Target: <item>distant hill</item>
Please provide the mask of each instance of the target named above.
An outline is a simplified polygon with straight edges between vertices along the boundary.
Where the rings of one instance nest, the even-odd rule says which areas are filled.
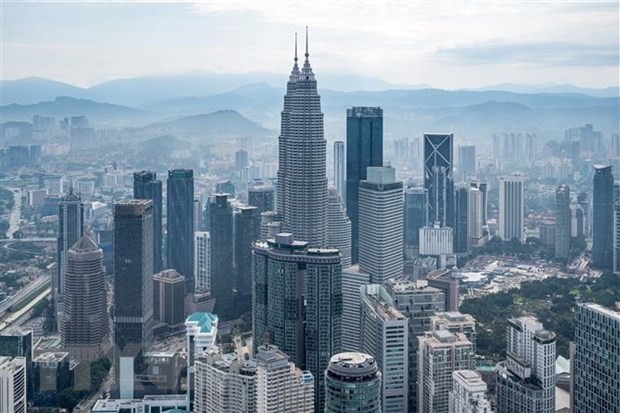
[[[13,80],[4,80],[0,81],[0,87],[2,90],[0,106],[12,104],[32,104],[44,101],[52,100],[59,96],[70,96],[76,98],[83,98],[87,96],[87,90],[65,83],[43,78],[33,77],[26,78]]]
[[[143,124],[153,120],[153,114],[143,110],[117,105],[70,97],[58,97],[53,101],[46,101],[34,104],[11,104],[0,108],[3,114],[3,119],[17,121],[31,121],[33,115],[53,116],[57,119],[73,116],[86,116],[94,125],[102,127],[107,126],[130,126],[138,124]]]
[[[164,133],[176,136],[183,139],[199,139],[202,141],[208,141],[215,139],[229,138],[247,136],[262,138],[273,137],[278,136],[276,132],[265,128],[258,124],[246,118],[234,110],[222,110],[211,113],[182,117],[171,121],[156,123],[149,125],[144,128],[147,133]]]

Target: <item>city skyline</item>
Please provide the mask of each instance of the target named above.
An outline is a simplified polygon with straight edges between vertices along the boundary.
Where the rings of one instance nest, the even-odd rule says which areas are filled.
[[[620,41],[617,33],[619,4],[612,2],[583,2],[561,3],[505,2],[481,6],[477,3],[421,3],[389,2],[377,8],[358,4],[321,2],[319,7],[304,7],[302,2],[217,1],[173,2],[158,4],[143,2],[53,2],[3,2],[4,79],[40,76],[83,86],[91,86],[111,79],[204,71],[224,73],[266,72],[281,73],[293,41],[293,33],[308,25],[311,29],[315,60],[320,63],[323,73],[364,76],[401,86],[428,85],[441,88],[481,87],[504,83],[567,83],[598,88],[618,85],[618,52]],[[76,55],[83,55],[79,71],[71,63]],[[581,33],[578,41],[571,40],[575,31]],[[45,58],[45,67],[35,62]],[[351,19],[340,19],[345,11]],[[348,64],[357,61],[354,69]],[[274,45],[265,50],[264,44]],[[76,33],[87,33],[85,38]]]

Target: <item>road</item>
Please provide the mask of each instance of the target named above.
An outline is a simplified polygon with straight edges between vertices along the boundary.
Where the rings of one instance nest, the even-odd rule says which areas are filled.
[[[9,217],[9,227],[7,231],[6,235],[8,239],[13,239],[13,233],[19,230],[19,224],[21,216],[21,189],[9,189],[13,191],[14,201],[14,205]]]
[[[7,243],[26,242],[57,242],[57,238],[20,238],[18,239],[0,239],[0,243]]]
[[[12,314],[2,322],[0,322],[0,332],[9,326],[19,326],[25,322],[28,317],[22,318],[28,313],[41,301],[51,294],[51,287],[48,287],[36,297],[20,310]]]
[[[26,285],[23,289],[18,292],[13,296],[1,304],[0,305],[0,315],[2,315],[9,307],[17,304],[27,297],[32,293],[45,285],[50,283],[51,279],[50,275],[41,275],[35,280]]]

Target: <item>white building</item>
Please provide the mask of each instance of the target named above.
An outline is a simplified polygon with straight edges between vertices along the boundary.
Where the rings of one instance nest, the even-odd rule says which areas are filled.
[[[453,254],[454,250],[454,232],[452,227],[441,227],[438,225],[431,227],[427,226],[420,228],[420,244],[419,251],[420,255],[432,255],[436,256],[449,255]]]
[[[398,310],[393,305],[393,300],[383,286],[378,284],[370,284],[361,288],[361,326],[360,331],[361,351],[374,357],[382,376],[382,384],[381,397],[382,413],[399,413],[408,411],[408,319]]]
[[[345,193],[346,189],[345,158],[345,143],[342,141],[335,141],[333,148],[333,175],[334,185],[336,189],[340,195],[341,199],[346,199],[346,195]]]
[[[210,269],[211,265],[210,258],[210,233],[205,231],[197,231],[195,234],[195,240],[194,244],[195,248],[194,261],[194,269],[195,285],[196,291],[210,294],[211,286],[211,273]]]
[[[330,186],[328,197],[328,242],[327,247],[339,249],[340,250],[342,267],[345,268],[351,265],[351,223],[345,211],[340,193],[334,188]]]
[[[360,302],[360,288],[370,283],[370,275],[360,271],[358,264],[342,269],[342,327],[341,332],[342,336],[342,352],[357,352],[361,351],[359,334],[361,317],[360,312],[361,307]]]
[[[474,248],[481,246],[483,239],[483,226],[486,224],[483,222],[484,194],[477,188],[471,187],[468,191],[468,251]]]
[[[524,210],[524,187],[525,177],[522,175],[514,174],[499,177],[499,229],[498,234],[501,239],[507,241],[515,238],[523,242]]]
[[[26,413],[27,409],[27,392],[26,369],[26,357],[0,357],[0,411],[4,413]]]
[[[369,274],[373,283],[383,284],[386,280],[402,276],[403,270],[403,183],[396,180],[394,167],[367,167],[367,179],[360,181],[359,188],[359,265],[360,271]]]
[[[189,412],[189,408],[186,403],[187,399],[185,394],[169,394],[167,395],[148,395],[141,399],[101,399],[97,401],[91,411],[91,413],[158,413],[170,411],[183,412]]]
[[[449,413],[491,413],[491,408],[490,403],[486,397],[487,385],[482,379],[479,373],[474,370],[458,370],[453,372],[452,377],[452,389],[449,393]]]
[[[189,389],[193,389],[193,383],[195,368],[195,359],[211,347],[215,346],[217,337],[218,325],[218,317],[213,314],[205,312],[197,312],[190,315],[186,320],[185,324],[186,328],[187,347],[187,381]],[[188,397],[190,393],[188,390]]]
[[[446,330],[452,333],[463,333],[472,344],[474,353],[476,352],[476,321],[474,317],[469,314],[463,314],[459,312],[451,311],[447,311],[445,312],[437,312],[431,319],[431,331],[442,330]]]

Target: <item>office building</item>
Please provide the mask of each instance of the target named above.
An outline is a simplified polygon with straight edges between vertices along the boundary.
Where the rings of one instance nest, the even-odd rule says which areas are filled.
[[[469,187],[467,186],[456,189],[456,213],[454,231],[454,253],[467,253],[469,244],[469,231],[468,227],[469,223]]]
[[[235,189],[235,185],[229,180],[226,180],[216,183],[215,189],[215,193],[224,194],[228,194],[231,198],[235,198],[236,193]]]
[[[215,346],[217,338],[219,320],[217,316],[208,312],[196,312],[189,315],[185,322],[186,330],[187,366],[187,376],[188,398],[193,400],[195,387],[195,377],[197,366],[197,361],[200,356],[209,349]]]
[[[356,264],[342,269],[342,352],[356,352],[361,351],[359,332],[361,319],[360,292],[360,287],[370,284],[370,275],[359,270],[359,265]]]
[[[459,284],[458,273],[452,270],[446,269],[440,269],[428,274],[426,281],[430,287],[436,288],[443,292],[444,300],[444,305],[445,311],[456,312],[458,311],[459,303]]]
[[[210,233],[205,231],[195,232],[195,239],[194,243],[195,247],[194,260],[194,266],[195,288],[197,292],[210,295],[211,291],[211,273],[210,250]]]
[[[429,286],[427,282],[423,280],[416,281],[392,281],[385,287],[392,298],[394,305],[408,320],[408,392],[409,397],[408,404],[408,412],[418,412],[418,352],[419,346],[418,337],[431,329],[431,318],[435,313],[444,311],[444,296],[441,290]]]
[[[482,182],[479,181],[470,183],[471,187],[477,189],[481,193],[482,199],[481,203],[482,213],[482,227],[487,226],[487,196],[488,186],[487,182]]]
[[[383,284],[389,279],[401,276],[403,271],[403,184],[395,179],[395,169],[391,167],[369,167],[367,171],[367,179],[359,181],[358,215],[359,233],[359,263],[360,271],[370,274],[372,283]]]
[[[488,413],[492,412],[490,403],[486,397],[487,385],[482,379],[479,373],[474,370],[457,370],[452,373],[452,389],[449,393],[449,404],[448,413]]]
[[[261,216],[258,208],[251,206],[238,206],[234,214],[234,259],[236,278],[236,290],[239,295],[247,297],[247,303],[249,304],[251,300],[252,280],[252,242],[260,240],[260,234]]]
[[[469,144],[464,145],[458,145],[458,177],[459,181],[464,181],[471,178],[475,176],[476,172],[476,146]]]
[[[440,227],[437,223],[433,226],[427,226],[420,228],[419,233],[420,244],[419,247],[419,254],[421,255],[442,256],[454,254],[454,229],[451,227]]]
[[[614,206],[613,237],[613,263],[612,269],[615,274],[620,274],[620,202],[616,202]]]
[[[346,209],[352,224],[352,264],[358,263],[359,221],[358,217],[359,187],[360,182],[367,179],[367,167],[379,167],[383,165],[383,110],[379,107],[354,107],[347,110],[346,169]]]
[[[457,370],[468,370],[473,369],[475,365],[473,347],[472,343],[461,333],[452,333],[446,330],[439,330],[430,332],[425,332],[423,336],[418,337],[419,344],[418,365],[418,413],[447,412],[449,407],[449,394],[452,389],[452,373]]]
[[[26,359],[23,357],[16,357],[14,358],[2,356],[0,358],[0,411],[10,413],[27,413],[27,404]]]
[[[75,363],[70,362],[69,353],[58,351],[49,351],[38,355],[34,358],[31,366],[29,366],[34,383],[33,390],[36,394],[40,395],[49,392],[53,392],[58,393],[64,390],[72,387],[76,390],[90,390],[90,383],[78,382],[76,384],[74,375],[76,372]],[[86,363],[87,368],[90,366]]]
[[[235,168],[238,172],[239,171],[249,166],[249,156],[247,151],[243,149],[240,149],[235,152]]]
[[[170,326],[176,326],[182,324],[185,320],[185,279],[175,270],[169,269],[153,275],[153,292],[154,320],[167,324]]]
[[[185,277],[185,294],[194,293],[194,279],[193,275],[194,261],[194,234],[195,230],[194,215],[194,184],[193,169],[177,169],[168,171],[167,191],[167,268],[176,270],[181,275]]]
[[[253,337],[269,337],[269,341],[285,352],[296,365],[309,370],[316,379],[317,385],[315,397],[318,411],[322,411],[323,401],[322,376],[316,376],[327,367],[329,356],[339,352],[341,347],[342,293],[342,282],[340,256],[338,250],[309,248],[308,242],[295,241],[292,234],[283,233],[268,241],[254,244],[252,309],[253,315]],[[258,348],[259,343],[255,339],[254,350]]]
[[[568,185],[561,185],[556,189],[555,240],[555,257],[561,259],[568,259],[570,251],[571,225],[570,194],[570,189]]]
[[[436,221],[442,227],[446,226],[453,227],[454,223],[454,194],[453,171],[453,134],[424,134],[424,187],[428,190],[429,204],[429,224],[433,225]]]
[[[593,187],[592,222],[592,265],[597,268],[604,269],[611,269],[613,258],[613,226],[609,224],[613,223],[613,191],[614,179],[611,166],[594,165]]]
[[[487,225],[484,219],[484,201],[485,195],[479,188],[471,187],[468,191],[468,223],[467,227],[468,231],[467,250],[470,251],[475,248],[483,245],[483,226]]]
[[[275,211],[275,188],[270,185],[261,184],[261,185],[252,186],[248,188],[248,202],[249,206],[253,206],[258,208],[260,214],[269,211]]]
[[[408,319],[393,306],[393,300],[383,286],[378,284],[370,284],[361,288],[361,320],[359,332],[361,344],[361,351],[374,357],[382,376],[381,397],[382,413],[399,413],[408,411]]]
[[[33,331],[17,327],[8,327],[0,333],[0,356],[11,357],[24,357],[26,362],[27,388],[27,396],[30,401],[34,393],[32,386],[33,382],[31,378],[31,371],[30,367],[33,359]]]
[[[524,186],[525,178],[523,175],[516,175],[499,176],[499,217],[498,222],[499,228],[498,235],[503,240],[508,241],[514,238],[523,242],[524,212]]]
[[[328,236],[327,247],[340,250],[342,267],[345,268],[351,265],[351,222],[346,213],[340,194],[336,188],[330,187],[328,195]]]
[[[357,352],[348,352],[334,355],[330,360],[329,365],[324,373],[325,379],[325,413],[363,412],[368,413],[381,413],[381,384],[382,378],[375,359],[370,355]]]
[[[262,242],[274,237],[277,234],[281,232],[281,223],[278,216],[277,212],[273,211],[269,211],[261,213],[261,234],[260,238]]]
[[[60,330],[60,320],[62,319],[64,286],[64,279],[67,265],[66,258],[67,251],[84,235],[84,205],[79,196],[74,193],[72,184],[70,185],[68,194],[61,198],[58,210],[59,230],[57,242],[57,270],[55,275],[52,280],[53,293],[57,325],[58,330]]]
[[[334,186],[338,192],[342,200],[346,199],[346,173],[345,147],[345,143],[342,141],[335,141],[333,147],[333,174]]]
[[[233,290],[235,287],[234,276],[233,245],[233,210],[228,198],[228,194],[216,194],[211,198],[209,207],[210,221],[210,251],[211,293],[213,298],[215,298],[215,312],[224,320],[232,318],[234,309],[233,294]]]
[[[152,254],[153,208],[151,200],[125,200],[114,203],[114,321],[114,339],[115,349],[114,368],[121,398],[133,398],[134,383],[133,382],[134,374],[142,374],[134,368],[140,366],[142,357],[150,348],[153,336],[153,259]]]
[[[204,224],[203,220],[204,216],[203,205],[202,205],[200,200],[198,199],[194,199],[193,205],[194,221],[194,231],[199,231],[204,230]]]
[[[405,256],[409,259],[414,257],[418,253],[420,244],[420,236],[419,230],[428,224],[428,192],[425,188],[416,187],[405,189],[404,206],[404,242]]]
[[[556,339],[555,334],[544,329],[541,323],[533,317],[523,317],[508,320],[507,337],[507,360],[498,364],[496,368],[497,390],[497,413],[550,413],[555,412],[555,395],[556,377],[555,372],[556,350]]]
[[[573,391],[573,411],[583,413],[595,413],[603,412],[608,413],[620,411],[620,377],[617,373],[620,369],[620,360],[618,356],[620,352],[620,312],[611,310],[596,304],[588,303],[581,303],[576,306],[575,317],[575,331],[574,354],[571,354]]]
[[[96,360],[104,356],[109,347],[109,318],[107,308],[106,278],[103,263],[103,252],[92,240],[89,236],[85,235],[66,252],[67,268],[65,274],[65,288],[63,317],[61,321],[61,338],[64,349],[70,353],[72,359],[88,362]]]
[[[320,96],[317,92],[317,82],[309,61],[308,45],[306,35],[306,50],[304,63],[300,71],[297,62],[297,55],[295,54],[294,65],[288,81],[281,121],[281,132],[279,138],[279,160],[277,178],[277,211],[281,218],[283,230],[293,233],[298,239],[308,242],[310,246],[319,248],[325,246],[327,241],[327,186],[326,163],[326,143],[324,136],[323,114],[321,110]]]
[[[468,340],[472,343],[474,354],[476,351],[476,320],[470,314],[463,314],[457,311],[447,311],[445,312],[437,312],[431,319],[431,331],[446,330],[454,334],[457,333],[461,333],[465,335]]]
[[[162,181],[157,179],[156,173],[152,171],[143,171],[134,173],[133,188],[133,195],[134,199],[149,199],[153,201],[153,268],[154,274],[164,270],[162,257],[163,237],[162,229],[163,221]]]

